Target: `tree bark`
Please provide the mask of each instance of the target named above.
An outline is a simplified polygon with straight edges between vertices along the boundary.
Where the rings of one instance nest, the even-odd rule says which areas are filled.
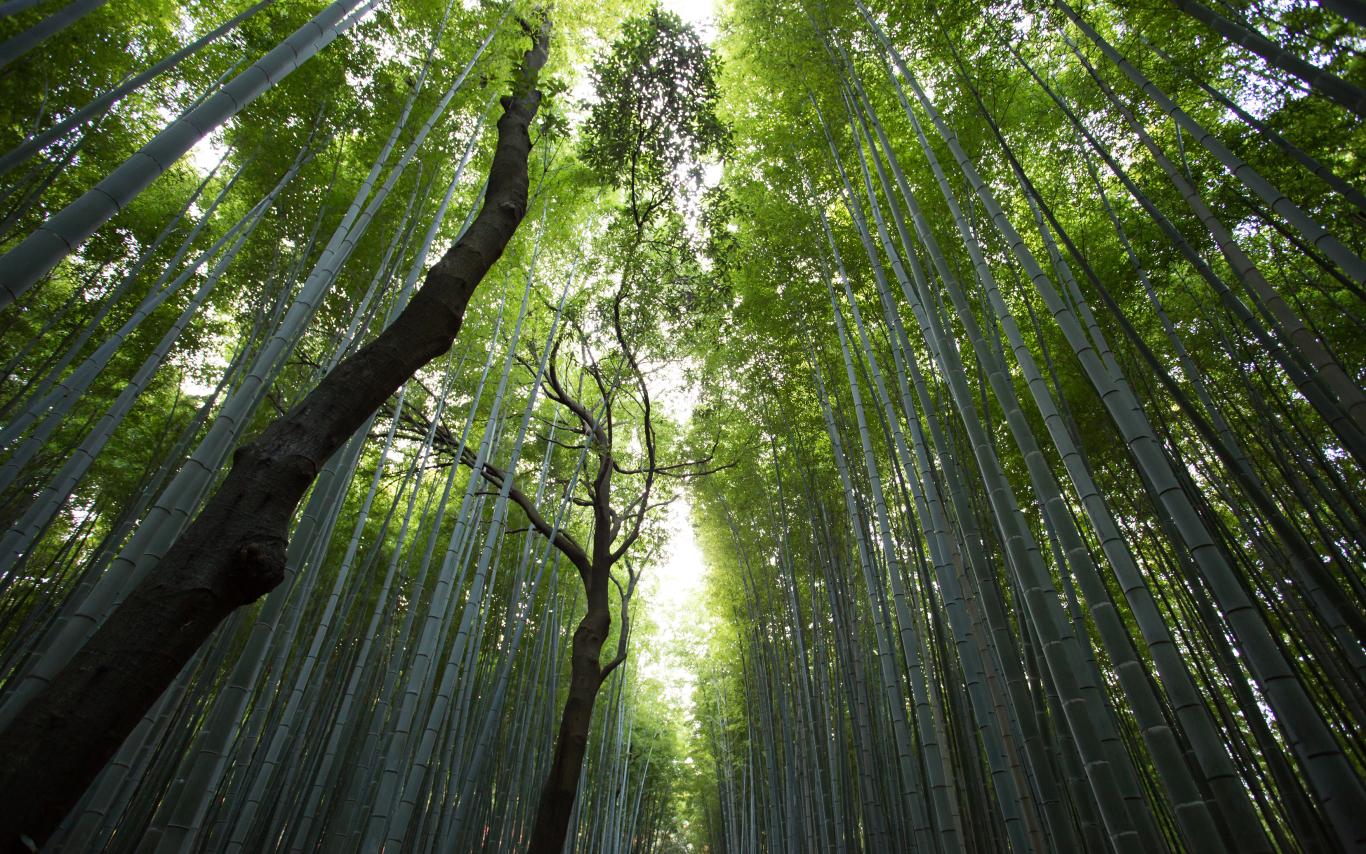
[[[620,511],[613,509],[611,501],[614,472],[630,473],[621,467],[613,455],[613,397],[618,387],[606,388],[595,368],[592,373],[602,397],[604,412],[598,419],[584,405],[567,394],[559,378],[552,352],[548,377],[549,396],[575,414],[582,424],[585,440],[601,447],[596,473],[588,490],[593,517],[591,555],[561,531],[555,535],[555,545],[578,570],[585,589],[586,612],[572,638],[570,684],[555,744],[551,770],[541,792],[528,850],[529,854],[562,854],[577,797],[596,698],[605,680],[625,659],[629,634],[629,605],[636,578],[627,566],[630,579],[624,589],[613,577],[612,570],[639,536],[642,522],[651,508],[650,497],[658,471],[650,401],[641,369],[621,327],[620,309],[623,291],[619,289],[611,312],[617,342],[640,388],[647,462],[637,473],[646,474],[642,491]],[[620,594],[621,621],[615,657],[604,667],[600,657],[611,626],[610,591],[615,583]],[[549,537],[548,527],[525,501],[518,499],[533,525]],[[622,279],[628,282],[629,262]]]
[[[528,854],[559,854],[563,851],[576,798],[596,699],[603,680],[600,655],[611,624],[608,590],[610,567],[598,572],[595,566],[593,588],[589,591],[587,613],[576,630],[572,640],[570,685],[559,728],[551,770],[541,794]]]
[[[542,99],[535,82],[548,54],[549,27],[546,22],[523,57],[520,78],[505,98],[483,207],[466,233],[429,271],[409,306],[374,340],[333,369],[297,407],[268,426],[259,437],[238,449],[225,482],[141,586],[114,612],[64,670],[21,713],[0,736],[0,852],[23,851],[46,840],[134,726],[226,616],[281,583],[291,518],[297,505],[327,460],[389,396],[419,369],[449,349],[459,331],[470,298],[523,219],[528,202],[529,127]]]

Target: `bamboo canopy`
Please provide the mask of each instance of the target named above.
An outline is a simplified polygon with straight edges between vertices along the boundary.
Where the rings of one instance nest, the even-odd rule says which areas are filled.
[[[1366,19],[1357,0],[731,0],[717,4],[499,0],[9,1],[0,3],[0,787],[0,851],[491,851],[1348,852],[1366,848]]]

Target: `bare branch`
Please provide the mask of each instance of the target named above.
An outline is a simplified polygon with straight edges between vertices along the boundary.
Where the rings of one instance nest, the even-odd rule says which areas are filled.
[[[585,584],[590,581],[592,570],[592,562],[584,549],[565,531],[548,523],[532,499],[515,486],[507,484],[508,497],[522,509],[532,527],[549,539],[555,546],[578,570]],[[473,470],[478,466],[478,473],[485,480],[499,489],[503,489],[508,476],[505,472],[486,462],[480,466],[473,452],[466,448],[459,462]]]
[[[546,434],[536,433],[536,437],[550,444],[570,450],[583,450],[584,445],[580,444],[572,444],[563,442]]]
[[[698,460],[685,461],[664,466],[655,466],[653,472],[657,475],[684,478],[698,477],[734,467],[738,464],[738,460],[723,464],[699,471],[678,473],[680,469],[706,465],[713,458],[709,456]],[[626,468],[617,463],[614,468],[618,474],[627,475],[647,474],[649,470],[642,468]]]
[[[666,467],[657,471],[659,475],[680,479],[690,479],[708,475],[738,466],[738,459],[730,462],[705,469],[687,472],[681,472],[671,471],[675,466]],[[686,463],[681,465],[697,465],[702,463]]]
[[[608,575],[618,590],[621,604],[621,627],[618,638],[617,651],[614,657],[607,665],[602,668],[599,678],[599,684],[605,681],[615,669],[627,660],[628,646],[631,624],[629,607],[639,576],[631,568],[627,561],[628,583],[624,591],[618,579],[614,576]]]
[[[560,378],[558,366],[558,353],[561,339],[558,339],[552,348],[547,375],[547,395],[554,401],[568,408],[591,433],[596,440],[606,447],[609,443],[607,435],[599,423],[580,401],[567,393]]]

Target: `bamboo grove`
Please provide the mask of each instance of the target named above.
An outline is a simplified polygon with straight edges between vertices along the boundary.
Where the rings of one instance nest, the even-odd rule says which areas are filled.
[[[0,849],[155,851],[1351,851],[1366,846],[1366,394],[1366,12],[1357,0],[954,0],[732,0],[717,10],[709,49],[681,20],[646,3],[261,0],[225,3],[11,1],[0,5],[0,775],[11,806],[83,757],[52,732],[119,717],[89,781],[2,811]],[[258,549],[194,535],[262,447],[303,411],[313,427],[354,408],[286,502],[269,584],[255,578]],[[705,592],[693,603],[670,598],[668,504],[689,509],[705,566]],[[453,309],[430,289],[501,215],[511,224]],[[381,346],[414,350],[380,393],[347,371]],[[210,623],[176,634],[184,601],[226,589]],[[525,197],[506,193],[509,162],[525,177]],[[530,149],[508,146],[515,111]]]

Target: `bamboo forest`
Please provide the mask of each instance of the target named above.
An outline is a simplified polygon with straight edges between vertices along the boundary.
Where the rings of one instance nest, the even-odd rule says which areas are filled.
[[[1337,0],[0,0],[0,852],[605,852],[974,852],[1366,852],[1366,2]]]

